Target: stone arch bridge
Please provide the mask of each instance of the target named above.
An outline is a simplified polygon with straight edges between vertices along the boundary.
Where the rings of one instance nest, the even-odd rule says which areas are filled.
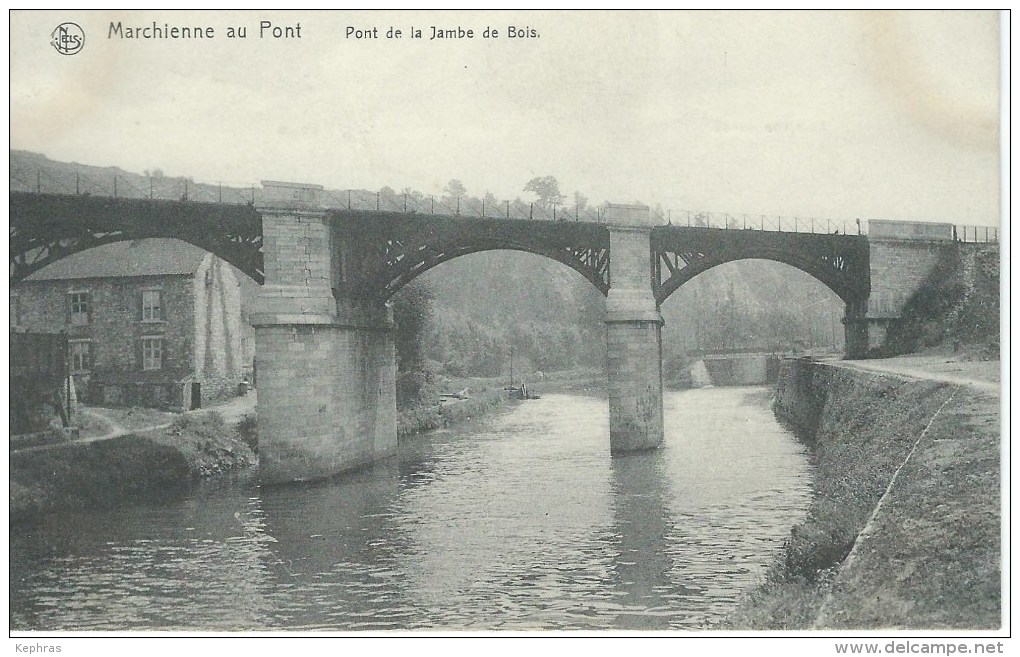
[[[729,261],[752,258],[780,261],[812,275],[844,300],[847,356],[862,357],[879,344],[909,297],[956,244],[950,225],[872,222],[871,235],[823,234],[654,224],[645,206],[609,205],[599,222],[511,220],[322,207],[320,186],[266,182],[260,206],[18,192],[11,192],[10,253],[12,285],[39,268],[74,252],[116,240],[175,236],[225,259],[262,284],[253,318],[259,371],[259,435],[262,479],[271,483],[328,476],[386,456],[396,448],[395,365],[391,315],[386,301],[403,286],[435,266],[462,255],[489,250],[519,250],[552,258],[577,271],[606,296],[611,451],[624,452],[656,447],[663,441],[660,303],[698,274]]]

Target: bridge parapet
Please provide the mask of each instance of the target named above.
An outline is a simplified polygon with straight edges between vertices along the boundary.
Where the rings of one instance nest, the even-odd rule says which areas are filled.
[[[274,181],[262,180],[263,193],[259,205],[260,209],[280,210],[285,209],[322,209],[323,193],[323,185]]]

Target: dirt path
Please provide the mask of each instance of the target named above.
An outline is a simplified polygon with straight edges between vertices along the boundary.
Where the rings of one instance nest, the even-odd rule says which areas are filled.
[[[109,414],[98,408],[88,408],[82,407],[80,412],[94,418],[108,427],[109,431],[97,436],[89,436],[70,441],[20,448],[12,451],[23,452],[32,452],[52,449],[70,444],[84,444],[108,440],[128,434],[137,434],[164,429],[169,427],[171,423],[167,422],[132,428],[125,427]]]
[[[98,435],[82,437],[72,441],[26,447],[14,451],[27,452],[45,450],[68,444],[84,444],[108,440],[129,434],[139,434],[166,429],[171,426],[173,418],[182,414],[165,414],[155,413],[155,415],[166,415],[168,419],[161,421],[136,422],[131,426],[125,426],[119,418],[124,412],[120,409],[106,409],[98,407],[83,407],[79,411],[97,421],[107,429]],[[187,413],[198,415],[216,412],[220,414],[226,424],[236,424],[248,415],[254,413],[257,398],[254,391],[247,395],[232,399],[222,404],[192,411]]]
[[[860,369],[894,374],[911,378],[939,381],[966,386],[981,392],[999,395],[1001,390],[999,361],[961,361],[950,358],[935,356],[904,356],[895,358],[851,361],[839,361],[839,365]]]

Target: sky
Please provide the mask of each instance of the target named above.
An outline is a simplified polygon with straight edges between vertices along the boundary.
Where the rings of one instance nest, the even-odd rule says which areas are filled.
[[[304,182],[340,189],[410,188],[438,196],[451,179],[461,180],[471,195],[534,200],[523,188],[535,176],[553,175],[569,199],[577,190],[594,202],[640,202],[668,209],[833,218],[896,219],[994,225],[1000,222],[1000,26],[996,12],[635,12],[613,11],[409,12],[152,12],[67,10],[11,13],[11,148],[43,153],[51,159],[192,177],[198,181],[249,186],[265,179]],[[129,39],[110,34],[110,24],[213,27],[213,39]],[[85,45],[76,55],[60,55],[49,41],[57,23],[76,22],[85,33]],[[301,28],[300,38],[259,38],[259,22]],[[432,27],[473,29],[473,39],[430,39]],[[347,37],[348,28],[378,31],[376,39]],[[226,38],[228,27],[246,27],[247,39]],[[509,38],[509,25],[538,36]],[[391,25],[404,33],[400,39],[384,36]],[[498,38],[482,38],[487,26],[499,30]],[[410,38],[411,27],[423,30],[421,39]]]

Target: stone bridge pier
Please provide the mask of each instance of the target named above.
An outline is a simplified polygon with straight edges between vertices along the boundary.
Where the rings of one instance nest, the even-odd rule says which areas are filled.
[[[266,192],[262,208],[265,261],[265,283],[260,290],[252,320],[255,329],[260,478],[269,484],[326,477],[387,456],[396,450],[395,358],[392,314],[384,303],[359,299],[354,293],[334,287],[338,255],[336,239],[328,214],[316,205],[320,186],[263,182]]]
[[[610,230],[611,283],[606,302],[610,420],[610,446],[613,454],[659,447],[663,441],[663,390],[661,329],[664,323],[653,292],[652,279],[651,221],[648,207],[636,205],[608,205],[605,218]]]

